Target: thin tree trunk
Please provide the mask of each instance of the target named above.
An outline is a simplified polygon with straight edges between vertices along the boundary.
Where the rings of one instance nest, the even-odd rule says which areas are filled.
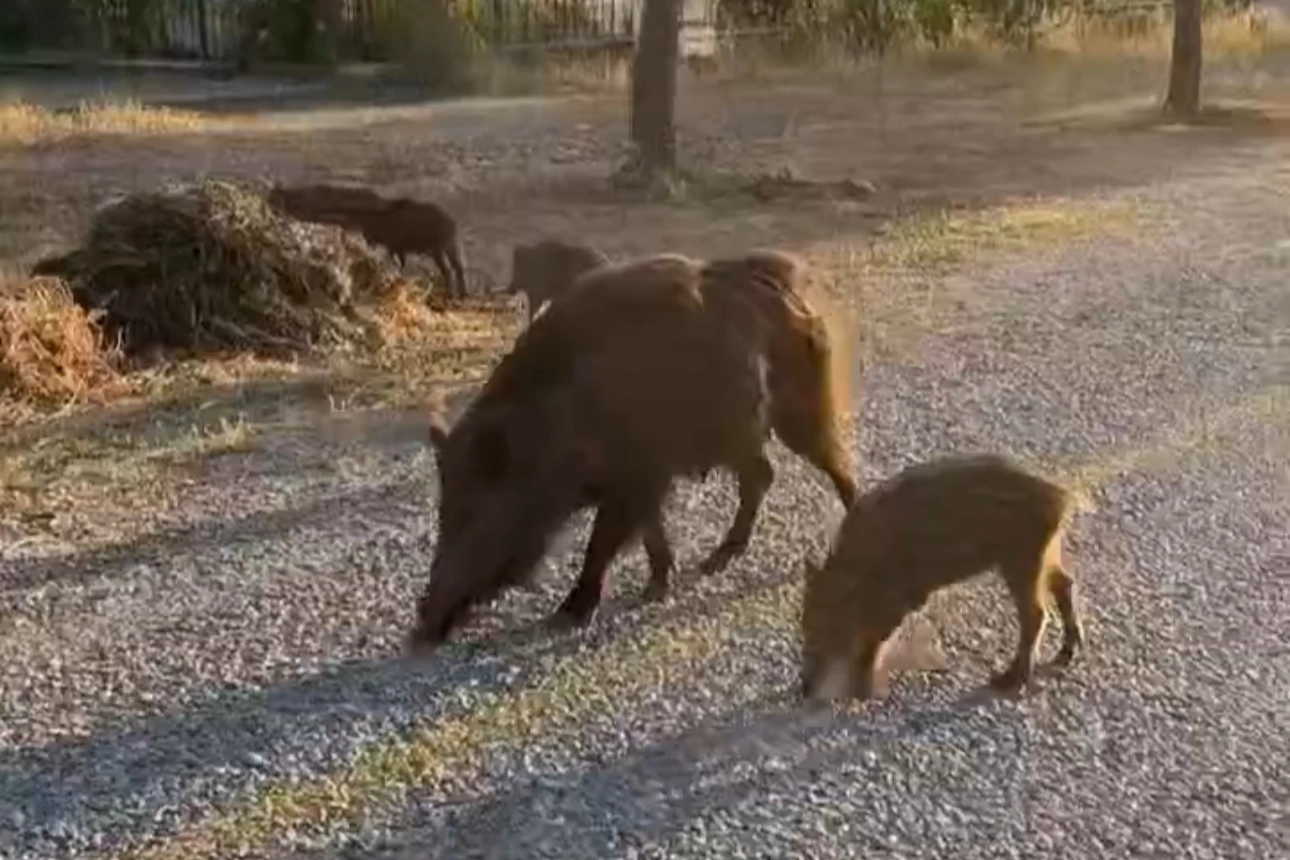
[[[676,153],[674,120],[678,61],[681,0],[645,0],[637,48],[633,66],[631,113],[631,137],[636,146],[640,170],[647,176],[675,171]]]
[[[314,8],[317,22],[321,25],[321,32],[314,33],[320,40],[318,47],[319,58],[325,64],[333,67],[339,64],[344,25],[343,0],[316,0]]]
[[[1185,117],[1195,117],[1199,111],[1202,58],[1202,28],[1200,0],[1174,0],[1174,30],[1168,93],[1164,105],[1166,111]]]

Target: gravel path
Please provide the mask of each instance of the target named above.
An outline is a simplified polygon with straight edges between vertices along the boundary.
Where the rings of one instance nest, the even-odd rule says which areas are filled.
[[[1290,682],[1288,570],[1290,364],[1283,343],[1290,320],[1286,153],[1267,142],[1234,154],[1229,172],[1174,179],[1140,196],[1174,227],[961,274],[944,286],[965,304],[933,315],[913,359],[874,363],[864,376],[862,457],[867,481],[931,453],[992,447],[1064,465],[1104,467],[1096,512],[1082,518],[1068,552],[1082,586],[1092,644],[1084,660],[1022,702],[980,701],[975,688],[1009,648],[1013,624],[994,582],[971,583],[933,601],[929,611],[950,662],[949,672],[901,676],[889,701],[838,713],[804,711],[788,695],[795,672],[793,572],[805,548],[825,542],[841,514],[819,477],[784,457],[750,554],[726,576],[701,584],[686,580],[667,606],[640,608],[641,552],[623,558],[602,621],[582,638],[535,635],[529,626],[558,602],[567,574],[505,600],[476,637],[421,667],[392,658],[425,573],[432,535],[426,496],[431,467],[414,427],[370,445],[297,433],[218,467],[188,517],[173,518],[136,553],[0,560],[0,857],[80,858],[170,837],[243,799],[251,803],[266,787],[348,772],[402,779],[359,755],[364,747],[411,735],[462,765],[362,807],[356,823],[320,833],[300,826],[252,857],[537,857],[1028,856],[1268,858],[1290,854]],[[715,543],[734,511],[729,480],[679,491],[669,525],[683,559]],[[232,818],[254,834],[253,812]]]

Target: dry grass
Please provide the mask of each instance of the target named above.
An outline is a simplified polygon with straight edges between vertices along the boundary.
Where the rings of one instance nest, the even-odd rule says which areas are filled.
[[[217,121],[198,112],[162,107],[148,107],[132,99],[120,102],[81,102],[76,109],[66,112],[56,112],[40,106],[17,102],[0,105],[0,145],[26,145],[63,141],[73,138],[112,135],[136,136],[178,134],[189,134],[210,129]]]
[[[333,364],[334,369],[342,375],[348,367],[366,374],[368,388],[382,405],[403,406],[423,399],[433,385],[481,378],[518,334],[523,324],[522,315],[509,303],[501,300],[489,301],[447,312],[431,310],[419,296],[405,288],[395,290],[377,310],[376,318],[382,331],[382,345],[373,355],[356,364]]]
[[[817,274],[818,292],[828,295],[828,312],[838,330],[847,332],[855,355],[842,356],[852,376],[881,353],[884,361],[916,360],[926,339],[962,322],[964,314],[992,299],[975,286],[975,280],[954,277],[973,268],[999,264],[1028,255],[1057,252],[1064,247],[1098,238],[1131,235],[1150,223],[1150,212],[1139,204],[1088,199],[1036,198],[1011,201],[995,207],[971,211],[931,210],[889,223],[872,242],[830,241],[815,243],[802,250]],[[862,394],[846,381],[847,389],[856,400]]]
[[[194,425],[176,441],[149,453],[150,459],[177,462],[197,460],[232,453],[245,453],[255,448],[255,439],[259,428],[249,422],[242,415],[234,418],[220,417],[217,422],[207,426]]]
[[[805,67],[816,73],[824,71],[842,78],[873,73],[875,66],[908,72],[924,69],[943,74],[1016,62],[1046,65],[1055,63],[1083,65],[1113,61],[1140,60],[1166,64],[1171,52],[1173,24],[1169,14],[1146,11],[1130,17],[1076,17],[1064,22],[1051,21],[1037,29],[1032,51],[1005,44],[977,24],[960,24],[951,38],[939,46],[919,37],[891,47],[881,60],[856,56],[839,45],[824,42],[786,61],[772,38],[769,48],[750,40],[720,54],[713,74],[722,80],[766,79],[797,76]],[[1249,64],[1290,49],[1290,21],[1277,10],[1249,10],[1212,13],[1204,22],[1205,63],[1211,66],[1228,63]]]
[[[283,834],[320,833],[357,821],[371,823],[409,791],[431,789],[449,779],[460,780],[483,765],[494,750],[523,748],[525,743],[577,732],[591,719],[609,710],[629,710],[632,702],[644,696],[657,697],[660,685],[681,683],[688,674],[740,635],[792,635],[798,617],[801,583],[795,576],[780,586],[733,600],[711,615],[683,619],[669,614],[642,632],[618,638],[602,648],[566,657],[531,685],[512,692],[474,697],[470,711],[424,724],[411,737],[373,745],[343,771],[309,780],[273,783],[256,798],[192,826],[171,839],[143,849],[114,853],[113,860],[198,860],[261,851]],[[1168,467],[1182,448],[1198,445],[1219,446],[1245,415],[1266,413],[1269,402],[1285,403],[1286,388],[1274,388],[1208,416],[1200,416],[1131,450],[1103,452],[1087,461],[1047,470],[1063,483],[1076,483],[1080,495],[1090,494],[1113,479],[1135,471]],[[1198,423],[1211,429],[1202,439],[1186,428]]]
[[[1017,200],[981,210],[957,211],[941,209],[915,214],[887,225],[876,239],[867,243],[829,241],[813,244],[803,251],[822,274],[827,291],[849,305],[862,304],[865,315],[872,317],[877,308],[870,303],[898,305],[907,308],[907,284],[911,281],[943,282],[946,276],[969,265],[982,265],[1042,249],[1050,251],[1090,237],[1131,233],[1143,224],[1147,215],[1141,207],[1122,201],[1106,202],[1093,199],[1039,198]]]
[[[383,346],[371,354],[336,353],[308,363],[262,357],[249,352],[184,360],[119,372],[112,369],[115,353],[101,348],[84,354],[91,367],[98,357],[109,370],[98,380],[87,375],[75,377],[76,395],[45,402],[13,396],[0,402],[0,420],[6,431],[0,445],[0,510],[37,520],[59,511],[113,504],[119,507],[172,500],[177,489],[191,479],[191,469],[220,454],[252,451],[261,433],[314,421],[323,413],[423,404],[444,382],[480,380],[513,337],[521,318],[490,307],[432,312],[419,295],[404,286],[388,297],[374,318],[386,333]],[[29,361],[19,367],[37,383],[54,390],[71,369],[53,360],[33,369]],[[47,280],[58,288],[59,310],[73,319],[84,316],[59,281]],[[0,327],[11,305],[0,302]]]
[[[253,451],[263,428],[237,413],[198,420],[187,418],[172,421],[158,420],[144,432],[105,427],[88,434],[49,433],[30,445],[8,446],[0,450],[0,511],[28,522],[48,522],[63,512],[105,505],[123,514],[129,508],[148,507],[173,499],[178,488],[190,482],[192,471],[215,456]]]
[[[522,315],[501,298],[444,310],[428,307],[421,293],[406,283],[398,283],[369,310],[378,331],[372,350],[342,350],[305,362],[238,352],[217,354],[116,373],[117,355],[111,350],[95,353],[84,339],[79,342],[84,370],[60,386],[63,360],[49,357],[43,365],[49,397],[10,397],[8,417],[15,425],[39,420],[52,410],[85,404],[143,399],[159,406],[193,399],[200,390],[231,389],[247,381],[288,380],[310,374],[324,374],[334,403],[345,403],[344,408],[406,406],[422,401],[436,385],[481,379],[522,327]],[[881,313],[876,305],[900,306],[906,318],[915,294],[894,283],[907,278],[925,279],[942,276],[964,266],[1129,228],[1139,213],[1126,205],[1066,200],[1026,200],[975,212],[928,212],[895,222],[871,244],[824,242],[801,250],[821,276],[812,301],[825,306],[838,343],[853,343],[855,305],[865,304],[864,327],[885,326],[884,338],[891,341],[901,323],[900,314]],[[60,283],[62,310],[89,324]],[[850,391],[852,381],[843,374],[838,381],[839,391]],[[841,364],[850,372],[851,356],[842,356]]]
[[[858,262],[865,275],[871,275],[916,270],[925,273],[942,273],[969,260],[980,261],[997,256],[1021,253],[1041,246],[1050,248],[1098,233],[1108,233],[1133,225],[1138,212],[1126,203],[1105,204],[1092,200],[1017,200],[975,212],[934,211],[895,223],[880,241],[869,247]]]
[[[547,56],[539,63],[524,63],[504,57],[493,58],[480,62],[473,76],[472,89],[476,94],[502,96],[538,94],[598,93],[626,93],[630,87],[631,63],[630,58],[602,55],[598,56]]]
[[[62,408],[110,391],[119,380],[117,369],[119,353],[106,343],[98,320],[77,304],[66,284],[55,278],[23,278],[0,283],[0,415],[25,404],[39,408]]]
[[[1166,62],[1171,55],[1173,26],[1170,16],[1160,14],[1137,18],[1133,27],[1113,21],[1078,21],[1047,31],[1042,42],[1043,51],[1061,55],[1088,57],[1132,57]],[[1210,15],[1203,23],[1205,63],[1259,59],[1270,54],[1290,49],[1290,22],[1277,10],[1250,10]]]

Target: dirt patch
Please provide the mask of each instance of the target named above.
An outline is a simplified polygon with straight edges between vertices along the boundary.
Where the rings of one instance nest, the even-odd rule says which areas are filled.
[[[1246,137],[1267,137],[1265,124],[1231,120],[1166,134],[1149,125],[1031,121],[1114,101],[1151,105],[1163,80],[1159,56],[1148,51],[1129,56],[1068,51],[1064,55],[963,57],[950,75],[927,57],[842,69],[767,69],[683,78],[677,115],[682,165],[697,178],[677,200],[647,201],[613,190],[608,179],[623,158],[628,116],[624,94],[498,99],[261,115],[250,125],[226,116],[213,125],[148,134],[83,133],[43,137],[35,146],[0,148],[0,253],[25,269],[42,256],[81,245],[105,201],[124,195],[158,195],[167,185],[205,176],[232,183],[360,183],[386,195],[406,194],[443,204],[460,224],[473,285],[486,296],[441,314],[425,306],[418,284],[394,285],[372,308],[374,349],[300,359],[240,354],[194,359],[124,374],[130,396],[182,412],[194,403],[245,401],[247,391],[267,379],[286,387],[263,395],[266,405],[305,404],[320,414],[417,404],[446,380],[464,383],[483,376],[523,323],[518,309],[491,293],[509,281],[512,247],[548,236],[589,242],[617,259],[664,250],[709,257],[767,245],[805,253],[831,294],[858,314],[865,343],[891,346],[926,328],[922,307],[969,299],[930,281],[986,255],[1019,253],[1128,228],[1131,222],[1095,203],[1098,191],[1149,184],[1180,169],[1203,172],[1210,161],[1238,159]],[[1206,97],[1274,99],[1281,91],[1266,71],[1281,63],[1268,40],[1256,53],[1229,50],[1206,68]],[[761,198],[745,184],[730,194],[729,177],[793,177]],[[206,276],[190,266],[183,277],[196,285]]]

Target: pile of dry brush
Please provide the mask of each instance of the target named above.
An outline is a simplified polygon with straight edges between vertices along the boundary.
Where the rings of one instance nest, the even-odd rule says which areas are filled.
[[[361,236],[333,226],[295,221],[270,208],[260,188],[212,180],[153,193],[132,195],[105,205],[96,214],[82,248],[38,264],[32,274],[58,276],[67,282],[79,306],[101,313],[105,333],[128,356],[150,355],[158,350],[197,353],[244,350],[273,355],[308,353],[323,349],[377,346],[382,335],[371,309],[394,291],[401,278],[388,256],[368,245]]]

